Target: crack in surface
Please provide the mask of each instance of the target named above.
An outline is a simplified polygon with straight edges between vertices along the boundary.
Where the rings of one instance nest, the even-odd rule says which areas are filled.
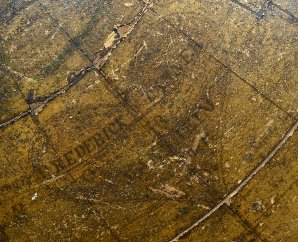
[[[202,185],[206,186],[206,188],[210,188],[207,190],[210,191],[214,196],[214,194],[218,194],[218,191],[212,187],[208,183],[208,182],[203,179],[196,173],[195,175],[199,180]],[[171,152],[174,152],[176,155],[176,153],[177,152],[173,151],[173,147],[169,147],[171,146],[161,137],[159,137],[159,134],[153,131],[155,130],[149,125],[151,124],[147,123],[146,127],[150,127],[151,130],[158,136],[162,143],[164,143],[166,148]],[[291,117],[291,115],[289,114],[267,97],[257,89],[255,87],[248,83],[246,83],[263,96],[280,109]],[[252,231],[261,241],[266,241],[253,229],[250,228],[254,228],[251,225],[248,226]],[[227,66],[223,64],[217,59],[211,55],[216,61],[220,63],[224,66],[230,71],[237,76],[240,76],[237,74],[233,72],[235,71],[230,70]],[[203,48],[203,46],[194,41],[191,37],[187,36],[190,41],[193,42],[202,48]],[[185,165],[188,169],[188,165],[186,163],[182,162],[184,166]],[[248,82],[244,80],[242,80],[245,82]],[[240,79],[244,79],[242,78],[240,77]],[[131,107],[130,107],[130,108],[134,109]],[[189,170],[190,172],[192,171],[190,170]],[[152,10],[154,9],[149,9]],[[241,221],[244,222],[246,221]]]
[[[251,14],[256,15],[256,11],[253,10],[250,6],[246,4],[241,2],[242,1],[236,0],[232,0],[230,1],[238,5],[242,8],[250,12]]]
[[[6,127],[6,126],[15,122],[18,120],[31,114],[38,114],[49,102],[53,100],[58,96],[64,93],[81,80],[92,70],[100,70],[110,56],[113,50],[132,32],[144,15],[148,9],[152,4],[150,1],[148,1],[132,22],[127,24],[120,25],[116,25],[111,33],[108,37],[103,49],[101,49],[99,53],[95,59],[92,64],[78,71],[74,71],[67,76],[68,84],[53,92],[47,95],[39,96],[33,99],[33,93],[30,91],[26,99],[26,100],[30,107],[29,109],[19,114],[13,118],[7,121],[0,124],[0,129]],[[10,68],[6,67],[10,72],[15,72]],[[111,36],[114,36],[112,40],[111,41]]]
[[[283,19],[287,21],[288,23],[293,24],[298,24],[298,18],[294,16],[291,12],[285,9],[284,9],[279,5],[275,3],[274,2],[273,0],[269,0],[264,4],[262,4],[260,9],[257,11],[253,10],[249,5],[239,0],[230,0],[231,2],[236,4],[242,8],[248,11],[252,14],[255,15],[256,19],[259,20],[264,18],[268,12],[272,11],[273,7],[277,8],[278,10],[282,12],[288,16],[288,19],[287,19],[280,17]]]
[[[273,6],[280,10],[282,12],[286,14],[287,16],[288,14],[289,19],[287,20],[290,24],[291,23],[298,25],[298,18],[293,14],[289,11],[285,9],[284,9],[279,5],[273,2],[272,5]]]
[[[108,44],[106,44],[104,49],[99,53],[102,53],[102,58],[100,55],[94,60],[93,64],[79,71],[71,73],[68,77],[68,84],[64,87],[50,94],[44,96],[36,97],[34,100],[33,96],[27,98],[27,100],[30,105],[31,109],[27,111],[34,113],[37,112],[39,107],[43,107],[48,102],[55,98],[56,96],[60,95],[66,91],[72,86],[79,82],[86,74],[94,69],[99,70],[111,54],[113,48],[115,48],[121,41],[123,39],[134,29],[130,24],[116,27],[109,36],[108,40]],[[22,118],[22,116],[18,118]],[[225,203],[228,204],[228,202]]]
[[[241,213],[231,206],[227,206],[227,207],[233,214],[235,216],[239,219],[242,224],[243,225],[250,231],[260,239],[260,241],[264,242],[268,242],[267,241],[260,232],[258,232],[257,228],[252,225],[249,220],[247,220],[243,215],[242,217]],[[245,230],[243,234],[248,233]]]
[[[174,242],[179,240],[180,238],[184,236],[214,213],[225,204],[229,206],[231,205],[231,199],[245,186],[246,186],[253,177],[269,162],[278,151],[281,148],[285,145],[288,140],[294,133],[297,130],[298,126],[298,120],[295,121],[295,122],[276,145],[260,163],[248,174],[244,180],[231,191],[214,207],[210,210],[203,216],[194,223],[189,227],[180,233],[174,238],[169,242]]]
[[[266,13],[271,10],[272,10],[273,1],[272,0],[268,0],[265,4],[262,4],[260,9],[257,11],[253,10],[249,5],[242,2],[243,1],[236,0],[232,0],[230,1],[238,5],[242,8],[249,11],[251,14],[255,15],[256,19],[259,20],[265,17]]]

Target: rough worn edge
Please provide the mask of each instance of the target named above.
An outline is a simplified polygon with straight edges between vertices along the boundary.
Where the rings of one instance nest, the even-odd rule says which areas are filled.
[[[123,25],[115,26],[113,32],[119,36],[114,40],[112,45],[107,48],[103,48],[90,66],[88,66],[79,71],[75,71],[68,76],[68,84],[53,92],[47,95],[38,97],[33,100],[26,100],[30,107],[29,109],[2,123],[0,123],[0,129],[5,127],[17,121],[22,118],[27,116],[31,114],[37,114],[51,101],[65,92],[80,81],[86,74],[93,70],[100,70],[104,64],[108,59],[114,49],[133,31],[136,26],[140,21],[147,11],[150,6],[152,6],[151,1],[148,1],[131,23]],[[118,29],[122,27],[129,27],[129,29],[124,36],[119,35]],[[17,74],[9,67],[3,65],[6,69],[12,73]]]
[[[254,168],[238,186],[231,191],[214,207],[210,210],[203,216],[189,227],[177,235],[176,237],[169,241],[169,242],[173,242],[178,241],[178,240],[189,232],[214,213],[225,204],[230,205],[231,199],[233,197],[247,184],[248,184],[251,179],[269,162],[278,151],[279,149],[283,147],[290,137],[291,137],[298,127],[298,120],[296,120],[296,121],[277,144],[263,160]]]

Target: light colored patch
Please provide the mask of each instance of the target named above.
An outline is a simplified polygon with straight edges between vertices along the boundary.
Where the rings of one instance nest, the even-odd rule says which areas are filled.
[[[131,25],[126,25],[120,26],[117,28],[117,32],[118,32],[120,38],[124,38],[127,37],[127,36],[133,29],[135,25],[133,24],[129,24]]]
[[[150,187],[150,191],[151,190],[156,193],[158,193],[164,195],[169,198],[179,198],[185,195],[187,195],[182,191],[181,191],[170,185],[166,184],[167,185],[163,185],[160,189],[157,189]]]
[[[110,33],[105,41],[104,46],[105,48],[109,48],[112,47],[115,41],[117,36],[115,32],[114,31]]]
[[[32,196],[31,200],[36,200],[37,196],[37,193],[36,193]]]
[[[201,132],[200,133],[196,135],[192,148],[192,149],[194,152],[197,148],[199,143],[202,139],[206,137],[206,133],[203,131]]]
[[[198,204],[197,207],[202,207],[204,209],[209,210],[210,208],[209,207],[202,204]]]
[[[153,161],[151,160],[150,159],[147,163],[147,165],[149,169],[153,169],[155,167],[152,165]]]
[[[134,3],[132,2],[126,2],[123,4],[127,7],[130,7],[134,5]]]

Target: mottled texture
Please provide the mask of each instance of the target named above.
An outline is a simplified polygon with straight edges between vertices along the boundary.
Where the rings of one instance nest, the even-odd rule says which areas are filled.
[[[297,87],[296,83],[298,76],[297,62],[298,40],[297,19],[277,8],[276,5],[270,6],[259,15],[257,11],[250,11],[247,7],[243,7],[244,2],[254,2],[252,1],[211,1],[207,0],[201,1],[156,1],[156,9],[159,14],[183,31],[187,33],[189,37],[202,44],[208,51],[236,73],[289,113],[297,117],[298,110],[297,109]]]
[[[100,0],[64,1],[52,0],[4,0],[0,5],[0,241],[208,241],[212,242],[229,241],[283,241],[296,242],[298,237],[297,184],[297,171],[298,58],[297,2],[293,1],[266,0],[184,1]]]

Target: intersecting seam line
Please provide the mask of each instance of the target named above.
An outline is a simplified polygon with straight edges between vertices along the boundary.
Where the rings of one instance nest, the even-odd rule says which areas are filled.
[[[103,76],[103,80],[105,80],[106,81],[108,85],[112,86],[113,89],[116,89],[116,95],[112,92],[110,91],[113,96],[114,94],[115,98],[120,98],[120,101],[122,101],[128,109],[128,111],[132,112],[133,116],[137,112],[130,104],[125,101],[119,92],[117,92],[118,88],[117,86],[113,84],[105,74],[101,70],[99,73]],[[175,153],[180,153],[172,147],[162,136],[162,135],[153,128],[152,128],[150,123],[146,120],[146,115],[144,115],[144,121],[146,122],[146,126],[157,136],[162,143],[162,144],[168,152]],[[208,189],[208,190],[214,197],[215,198],[218,196],[216,195],[221,193],[220,192],[212,186],[196,172],[194,175],[198,178],[200,182],[204,187]],[[253,228],[252,230],[252,226],[248,226],[255,234],[256,236],[262,240],[263,240],[259,234]],[[187,168],[189,172],[192,172],[188,166],[185,162],[181,163]],[[241,222],[245,223],[244,221]],[[109,87],[108,90],[110,90]]]
[[[71,36],[68,32],[59,22],[52,14],[45,5],[40,2],[40,0],[37,0],[37,1],[46,12],[59,27],[63,32],[70,40],[70,44],[73,44],[76,48],[82,52],[85,57],[89,60],[89,56],[87,54],[79,45],[76,41],[75,42],[73,36]],[[99,6],[97,10],[100,8]]]
[[[104,63],[108,58],[112,51],[112,50],[116,48],[118,44],[130,34],[146,12],[148,7],[147,3],[144,8],[138,14],[133,22],[129,24],[123,26],[129,26],[130,28],[123,37],[121,36],[113,42],[113,45],[109,49],[103,48],[104,54],[103,56],[99,55],[94,61],[92,65],[84,69],[79,72],[79,78],[77,78],[77,73],[75,73],[75,76],[70,76],[75,78],[75,80],[68,83],[67,85],[56,91],[51,95],[46,97],[42,104],[41,104],[36,108],[32,108],[22,113],[10,120],[4,123],[0,124],[0,128],[12,123],[28,115],[32,114],[34,110],[35,110],[41,106],[42,107],[59,95],[63,93],[75,84],[79,82],[91,69],[98,70],[101,68]],[[93,209],[95,213],[97,213],[103,222],[109,230],[114,238],[119,241],[121,240],[118,237],[110,227],[108,223],[103,217],[101,212],[97,211],[97,209],[93,207],[92,201],[87,201]],[[80,187],[75,179],[69,171],[67,172],[77,185],[79,187]],[[142,119],[139,117],[132,123],[137,123]],[[46,137],[47,135],[45,131]]]
[[[110,47],[102,49],[102,50],[95,59],[92,64],[81,70],[76,72],[72,73],[68,77],[69,83],[55,91],[45,96],[37,97],[37,100],[34,100],[37,105],[33,108],[31,107],[27,110],[19,114],[13,118],[2,123],[0,123],[0,129],[5,127],[10,124],[15,122],[20,119],[34,113],[41,108],[42,108],[58,96],[64,93],[77,83],[88,73],[93,70],[100,70],[103,65],[107,60],[111,54],[114,49],[133,31],[135,27],[140,21],[143,17],[149,8],[150,4],[145,4],[145,5],[132,22],[130,23],[119,26],[119,28],[124,27],[130,27],[128,31],[122,36],[118,36]],[[11,68],[4,65],[7,70],[15,74],[15,73]],[[87,57],[88,61],[90,59]],[[117,33],[117,27],[116,30]]]
[[[288,23],[293,24],[291,23],[297,24],[298,22],[298,18],[294,16],[291,12],[285,9],[284,9],[279,5],[273,2],[273,0],[267,0],[267,2],[261,6],[261,8],[257,11],[255,11],[246,4],[241,1],[237,0],[230,0],[231,2],[236,4],[240,6],[242,8],[248,11],[252,14],[256,16],[257,20],[261,19],[265,16],[267,12],[272,11],[272,6],[276,8],[280,11],[287,15],[290,19],[288,19],[288,20],[281,17],[281,19],[283,19],[287,21]]]
[[[250,12],[251,14],[256,15],[257,12],[255,11],[246,4],[245,4],[238,0],[229,0],[232,2],[238,5],[244,9]]]
[[[33,188],[37,188],[43,185],[52,183],[61,179],[66,175],[68,175],[75,169],[82,165],[87,166],[95,163],[95,159],[96,160],[104,154],[104,152],[100,151],[99,151],[94,154],[93,153],[93,157],[97,157],[96,158],[86,161],[80,163],[72,166],[67,169],[65,169],[63,173],[59,173],[58,175],[54,177],[40,182],[35,184]],[[152,108],[136,118],[124,128],[120,134],[113,137],[102,149],[103,151],[108,149],[113,143],[113,141],[117,140],[121,140],[121,136],[124,132],[128,132],[138,124],[142,121],[143,121],[145,116],[153,110]],[[23,194],[25,194],[30,191],[25,191],[9,198],[12,198],[17,197]],[[46,137],[51,141],[50,137],[46,134]],[[58,157],[60,155],[59,154],[56,150],[55,155],[56,153]],[[43,128],[41,124],[38,128]]]
[[[240,183],[238,187],[230,193],[227,196],[223,201],[224,201],[224,203],[220,205],[221,206],[226,203],[227,203],[227,201],[231,199],[238,191],[240,189],[251,179],[252,176],[256,174],[257,173],[253,173],[254,171],[258,172],[259,168],[258,170],[259,165],[252,173],[252,174],[251,178],[250,175],[241,183]],[[264,96],[269,100],[275,104],[275,106],[277,106],[281,109],[280,107],[267,97],[257,89],[249,83],[247,82],[236,73],[228,68],[227,66],[222,63],[217,59],[214,56],[210,55],[214,58],[219,62],[229,69],[229,70],[237,76],[242,80],[246,82],[247,84],[251,86]],[[261,166],[259,167],[262,168],[272,157],[270,155],[271,154],[270,152],[268,156],[269,158],[270,159]],[[274,151],[272,156],[275,154],[280,147],[278,149]],[[286,111],[282,110],[285,112],[289,115]],[[235,194],[231,193],[234,191],[235,193]],[[283,145],[282,143],[281,147]],[[263,162],[260,164],[261,165]],[[238,190],[236,189],[239,188]],[[215,212],[217,209],[214,211]],[[266,161],[266,159],[264,160]],[[243,186],[241,186],[242,184]],[[286,143],[286,140],[285,141]]]
[[[146,119],[146,117],[148,112],[147,110],[146,114],[142,114],[144,115],[144,121],[146,122],[146,126],[155,134],[165,147],[167,151],[173,153],[173,154],[178,152],[177,151],[173,149],[173,147],[166,141],[164,139],[160,133],[156,131]],[[120,101],[126,105],[128,111],[134,115],[138,113],[136,109],[131,105],[125,101],[123,97],[122,97],[118,92],[116,96],[115,94],[111,92],[115,97],[116,98],[120,98]],[[195,175],[200,181],[203,186],[204,186],[212,192],[215,197],[217,192],[215,189],[211,189],[211,188],[208,184],[208,182],[196,173]],[[105,81],[107,81],[109,85],[110,85],[116,89],[118,89],[118,87],[113,85],[106,76],[103,72],[100,72],[103,77]],[[190,172],[191,172],[188,166],[185,162],[182,162],[189,171]],[[158,102],[154,104],[156,105],[160,102]],[[146,128],[144,125],[142,126],[145,128]],[[178,161],[176,162],[180,164]],[[163,100],[162,98],[161,102]]]
[[[256,230],[256,229],[245,217],[240,214],[238,210],[237,211],[234,207],[230,206],[227,206],[227,207],[241,222],[244,226],[248,228],[248,230],[252,230],[250,232],[255,234],[262,242],[267,242],[267,239],[263,238],[262,234]],[[247,230],[243,232],[245,233],[249,232],[247,231]]]
[[[156,131],[146,119],[147,114],[151,111],[149,110],[155,107],[155,105],[156,105],[160,103],[160,101],[159,101],[149,108],[143,116],[144,116],[143,121],[147,123],[145,124],[147,125],[141,124],[146,130],[147,126],[158,138],[161,142],[161,144],[165,149],[166,151],[174,154],[178,153],[162,136],[159,132]],[[115,90],[116,94],[111,91],[107,86],[107,88],[110,92],[113,95],[123,103],[129,112],[133,115],[139,114],[138,113],[136,109],[135,111],[135,109],[131,104],[127,103],[118,91],[118,87],[112,83],[106,75],[101,71],[98,72],[102,75],[104,81],[107,82],[107,85],[111,86],[113,90]],[[203,179],[197,172],[193,174],[198,178],[201,185],[203,185],[214,198],[219,199],[218,194],[220,194],[215,188],[211,187],[205,179]],[[180,162],[177,161],[178,164],[181,165],[185,166],[188,170],[189,174],[190,173],[192,172],[189,167],[184,161]]]
[[[269,162],[278,151],[279,149],[283,147],[288,140],[293,134],[296,130],[298,126],[298,120],[295,121],[295,122],[278,143],[261,162],[254,168],[238,186],[227,194],[219,203],[203,216],[189,227],[176,236],[174,239],[170,240],[170,242],[174,242],[178,240],[189,232],[214,213],[225,204],[230,204],[231,198],[235,196],[258,172]]]
[[[20,114],[22,116],[20,117],[26,116],[26,114],[27,112],[31,113],[31,110],[27,110],[29,111]],[[239,77],[240,76],[236,74],[236,73],[229,69],[229,70]],[[214,59],[216,57],[214,57],[211,55]],[[218,61],[222,64],[220,61],[216,59]],[[248,84],[251,86],[251,84],[247,83]],[[225,67],[226,65],[223,64]],[[252,87],[255,89],[257,88]],[[256,90],[259,92],[261,91]],[[272,102],[269,98],[268,99]],[[240,79],[242,79],[241,76]],[[276,103],[275,105],[277,106]],[[284,109],[283,111],[285,112]],[[1,124],[0,126],[1,128]]]
[[[282,12],[286,14],[290,17],[292,22],[298,24],[298,18],[296,16],[286,9],[283,8],[279,5],[273,2],[272,5],[278,9]]]
[[[107,84],[111,86],[114,91],[115,88],[116,94],[111,91],[109,87],[107,87],[111,94],[115,96],[115,98],[119,98],[122,103],[126,106],[128,111],[132,113],[132,115],[139,113],[130,105],[130,104],[126,102],[118,91],[118,87],[112,83],[106,75],[101,71],[98,72],[103,76],[103,81],[104,79],[107,83]],[[179,151],[177,151],[165,140],[164,139],[161,134],[151,127],[151,125],[146,119],[146,113],[143,120],[146,122],[146,126],[142,125],[144,128],[149,127],[149,128],[159,139],[167,152],[175,153],[175,154]],[[213,187],[204,179],[196,172],[194,175],[198,178],[200,183],[210,192],[214,198],[218,198],[219,191]],[[250,224],[248,225],[247,223],[245,224],[245,221],[241,221],[263,242],[265,240],[254,230]],[[185,162],[180,162],[182,163],[176,162],[186,167],[190,173],[192,172],[188,166]]]
[[[288,116],[292,118],[292,119],[296,119],[296,117],[285,110],[279,105],[265,94],[256,87],[251,83],[245,79],[233,70],[226,64],[225,64],[220,60],[212,54],[200,43],[193,39],[190,35],[186,33],[182,30],[178,28],[171,22],[158,13],[154,8],[150,7],[149,10],[150,10],[155,14],[172,26],[176,31],[182,34],[187,37],[190,41],[198,45],[216,61],[222,65],[230,71],[236,76],[243,82],[248,85],[252,88],[263,97],[283,112]]]

